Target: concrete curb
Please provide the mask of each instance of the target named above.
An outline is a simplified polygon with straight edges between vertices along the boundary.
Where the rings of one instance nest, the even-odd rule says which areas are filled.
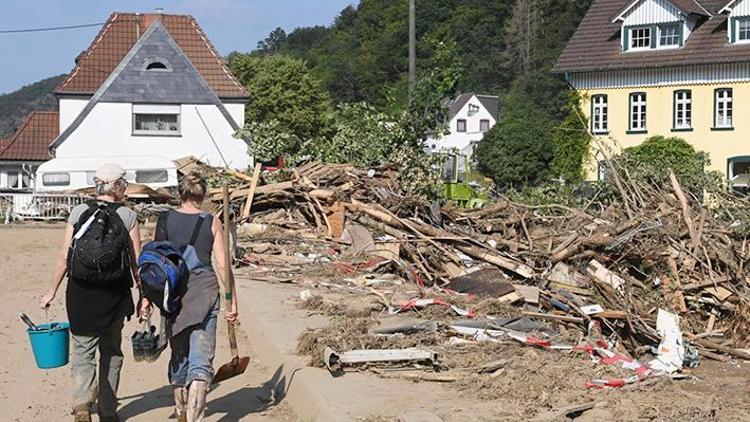
[[[253,311],[255,307],[245,301],[240,302],[240,312],[245,322],[241,327],[248,337],[252,348],[258,360],[272,371],[281,370],[279,383],[276,387],[277,399],[282,398],[290,406],[301,421],[346,421],[339,415],[335,415],[331,410],[326,399],[320,393],[316,385],[315,378],[313,373],[316,369],[308,367],[303,358],[288,355],[268,336],[269,330],[263,322],[263,316]]]

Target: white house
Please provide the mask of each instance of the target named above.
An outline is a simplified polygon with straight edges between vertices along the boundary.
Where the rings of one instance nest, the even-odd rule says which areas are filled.
[[[244,125],[245,104],[249,98],[248,92],[232,75],[217,52],[193,17],[184,15],[113,13],[87,50],[78,57],[75,68],[55,90],[59,101],[59,134],[49,147],[52,160],[40,166],[37,175],[37,190],[66,190],[92,185],[91,175],[98,164],[107,161],[123,161],[131,182],[147,183],[153,186],[174,185],[175,173],[170,161],[187,156],[194,156],[213,166],[245,169],[253,163],[245,140],[233,138],[233,134]]]
[[[449,116],[448,133],[443,133],[430,136],[427,140],[427,145],[431,151],[437,152],[455,148],[467,157],[471,157],[477,144],[482,140],[484,133],[494,126],[499,116],[499,98],[495,96],[470,93],[463,93],[453,100],[448,101]]]

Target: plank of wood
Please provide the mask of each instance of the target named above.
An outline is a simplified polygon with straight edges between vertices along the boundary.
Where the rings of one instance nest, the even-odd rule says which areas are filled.
[[[591,315],[592,318],[613,319],[623,320],[627,319],[628,314],[626,311],[612,310],[607,310]]]
[[[584,321],[584,319],[579,317],[575,317],[563,315],[550,314],[540,313],[534,312],[524,311],[520,313],[525,316],[534,317],[538,318],[559,321],[577,323],[582,324]]]
[[[256,163],[253,174],[251,180],[251,184],[248,190],[247,198],[245,204],[242,215],[242,220],[245,220],[249,218],[253,200],[257,186],[261,170],[261,163]]]

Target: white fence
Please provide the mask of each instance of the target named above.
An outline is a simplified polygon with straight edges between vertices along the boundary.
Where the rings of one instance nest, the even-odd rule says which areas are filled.
[[[85,201],[84,197],[58,194],[11,193],[7,194],[0,194],[0,223],[8,223],[14,220],[64,220],[69,214],[71,209],[75,206]]]

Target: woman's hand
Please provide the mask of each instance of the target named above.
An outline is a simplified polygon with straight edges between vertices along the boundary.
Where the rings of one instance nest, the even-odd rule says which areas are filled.
[[[235,299],[231,301],[231,303],[230,308],[225,311],[225,319],[226,319],[228,323],[234,324],[236,323],[238,319],[238,315],[237,304],[236,299]]]
[[[149,300],[144,297],[142,297],[139,304],[138,315],[139,322],[142,322],[150,317],[152,310],[152,306]]]
[[[50,290],[40,299],[39,304],[41,309],[46,309],[50,306],[56,295],[56,291],[52,290]]]

